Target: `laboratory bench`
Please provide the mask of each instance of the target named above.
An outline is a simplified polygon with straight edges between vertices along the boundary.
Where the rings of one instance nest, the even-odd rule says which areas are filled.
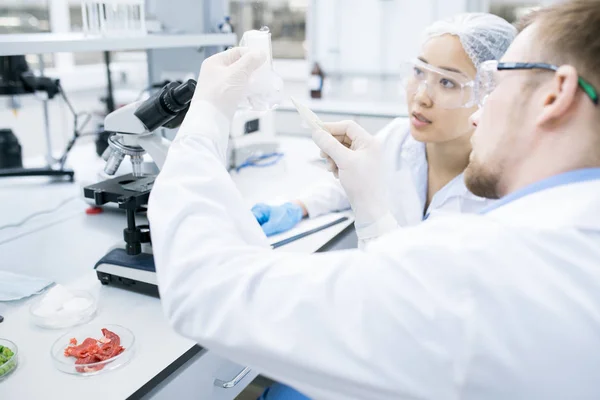
[[[370,133],[375,134],[396,118],[401,117],[407,117],[407,107],[404,102],[382,96],[376,96],[372,98],[351,94],[342,97],[339,93],[322,99],[313,99],[306,95],[293,96],[319,116],[324,122],[335,122],[345,120],[353,120]],[[287,99],[276,110],[274,121],[277,132],[290,135],[310,135],[309,131],[303,128],[302,121],[291,100]]]
[[[50,353],[53,342],[71,329],[50,330],[37,327],[30,321],[29,306],[38,296],[12,302],[0,302],[0,315],[4,316],[4,322],[0,323],[0,337],[12,340],[19,348],[19,366],[0,385],[0,398],[13,400],[60,399],[64,400],[85,398],[89,400],[153,398],[158,399],[199,399],[232,400],[259,374],[252,367],[237,364],[218,355],[175,333],[163,315],[159,299],[118,288],[101,285],[92,267],[113,245],[122,243],[122,231],[126,224],[124,212],[108,209],[98,215],[88,215],[85,211],[89,206],[82,198],[82,186],[99,181],[97,175],[105,163],[95,154],[94,144],[83,138],[70,155],[69,163],[76,173],[76,183],[51,182],[46,178],[6,178],[0,181],[0,225],[15,223],[34,213],[54,209],[48,213],[40,214],[20,226],[0,230],[0,269],[49,279],[70,289],[85,290],[91,293],[98,302],[97,314],[91,323],[123,325],[135,334],[134,356],[128,364],[118,369],[90,377],[80,377],[60,372],[53,364]],[[267,168],[248,168],[230,174],[250,207],[256,202],[293,199],[314,184],[330,178],[318,156],[318,149],[309,138],[278,136],[284,157],[277,164]],[[274,251],[315,252],[349,231],[353,220],[349,213],[342,213],[349,217],[347,221],[286,245]],[[316,223],[309,220],[301,224]]]

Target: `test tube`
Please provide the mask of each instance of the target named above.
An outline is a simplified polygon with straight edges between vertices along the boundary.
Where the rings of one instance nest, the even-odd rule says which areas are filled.
[[[138,0],[138,7],[139,15],[138,19],[140,23],[140,27],[139,30],[142,34],[146,34],[147,32],[146,26],[145,23],[145,2],[144,0],[140,0],[139,2]]]
[[[108,28],[106,33],[109,35],[113,33],[114,33],[116,25],[116,6],[113,0],[107,4],[106,11],[106,16],[107,26]]]
[[[132,27],[130,28],[134,30],[134,31],[139,32],[141,27],[139,19],[138,8],[139,7],[135,4],[131,4],[131,23]]]
[[[114,34],[118,29],[118,12],[117,14],[118,8],[116,3],[115,0],[111,1],[107,8],[108,13],[107,18],[109,28],[107,32],[110,35]]]
[[[123,12],[125,16],[124,20],[125,22],[124,28],[130,35],[133,30],[132,27],[131,12],[130,14],[131,9],[131,5],[127,3],[123,5]]]
[[[99,32],[103,35],[107,28],[106,14],[106,10],[107,6],[105,2],[97,2],[98,20],[99,21],[98,26]]]
[[[96,2],[92,1],[87,1],[88,18],[88,22],[89,32],[92,34],[97,34],[99,30],[99,16],[98,11],[99,13],[98,7]]]
[[[114,5],[115,25],[114,33],[122,34],[124,30],[125,20],[124,22],[123,6],[120,1],[115,1]]]
[[[128,5],[126,2],[119,4],[119,14],[120,26],[120,30],[129,34],[128,29],[129,25],[128,16],[127,9],[128,11]]]
[[[87,3],[89,3],[85,0],[81,1],[82,22],[82,30],[84,34],[88,34],[89,32],[88,12],[87,7]]]
[[[103,10],[103,6],[101,2],[93,1],[91,4],[93,9],[94,15],[94,26],[96,35],[101,33],[103,21],[102,22]]]
[[[118,31],[119,26],[118,11],[118,7],[117,2],[113,0],[110,4],[108,8],[110,17],[109,18],[110,25],[108,26],[110,27],[108,33],[109,35],[113,35],[116,31]]]

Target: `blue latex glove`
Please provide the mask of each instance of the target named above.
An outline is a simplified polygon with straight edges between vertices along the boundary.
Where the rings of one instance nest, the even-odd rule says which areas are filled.
[[[302,207],[293,203],[287,203],[277,206],[271,206],[263,203],[259,203],[252,208],[252,212],[266,235],[271,236],[288,230],[292,228],[302,220],[303,212]]]
[[[309,398],[292,388],[279,383],[275,383],[270,387],[267,388],[263,393],[257,400],[311,400]]]

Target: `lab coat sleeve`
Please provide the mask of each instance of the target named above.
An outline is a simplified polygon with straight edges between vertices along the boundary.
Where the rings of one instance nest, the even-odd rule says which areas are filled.
[[[298,199],[305,207],[308,213],[308,217],[312,218],[335,211],[347,210],[351,207],[344,189],[338,180],[331,176],[327,181],[312,188],[299,198]]]
[[[187,118],[171,147],[164,167],[153,187],[149,205],[149,214],[161,301],[170,322],[179,333],[228,358],[290,385],[317,399],[379,399],[424,398],[453,399],[463,375],[464,358],[470,310],[461,301],[468,290],[461,271],[468,263],[458,260],[456,271],[450,264],[457,245],[463,243],[459,234],[454,234],[450,243],[440,242],[439,247],[432,232],[395,232],[391,238],[395,245],[383,250],[374,245],[372,252],[350,251],[310,255],[276,252],[270,249],[262,232],[222,164],[228,126],[209,104],[197,104],[189,110]],[[456,223],[450,223],[449,229],[455,230]]]
[[[387,212],[378,220],[370,224],[363,225],[355,224],[355,227],[358,240],[358,249],[364,249],[368,243],[384,235],[393,231],[399,227],[398,223],[391,212]]]

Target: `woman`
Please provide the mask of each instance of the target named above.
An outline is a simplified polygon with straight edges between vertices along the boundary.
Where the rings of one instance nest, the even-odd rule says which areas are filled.
[[[419,57],[411,62],[403,73],[403,81],[406,92],[409,119],[396,119],[376,135],[382,144],[384,165],[389,168],[386,180],[392,214],[400,226],[415,224],[438,212],[474,213],[486,206],[490,201],[471,194],[464,184],[462,174],[467,165],[471,148],[470,139],[474,129],[468,119],[476,110],[475,96],[477,67],[484,61],[501,58],[516,35],[516,29],[506,21],[494,15],[482,13],[468,13],[435,23],[426,29]],[[315,188],[310,194],[295,201],[276,206],[257,204],[253,209],[254,214],[268,236],[290,229],[304,217],[314,217],[330,212],[349,208],[348,200],[338,181],[328,185]],[[308,399],[287,385],[275,384],[263,393],[260,400]]]
[[[475,97],[475,80],[478,66],[484,61],[500,58],[516,35],[516,29],[502,18],[486,13],[468,13],[438,22],[426,29],[419,57],[409,63],[403,73],[403,82],[406,92],[409,119],[396,119],[377,134],[384,150],[384,165],[390,166],[386,180],[392,213],[400,226],[416,224],[433,213],[442,211],[457,212],[476,212],[485,206],[489,201],[473,195],[466,189],[462,177],[471,149],[470,138],[474,130],[469,121],[470,115],[476,110]],[[294,201],[277,206],[258,204],[252,209],[258,221],[268,236],[291,229],[304,217],[315,217],[329,212],[347,209],[349,205],[345,193],[337,181],[314,188],[309,194]]]

